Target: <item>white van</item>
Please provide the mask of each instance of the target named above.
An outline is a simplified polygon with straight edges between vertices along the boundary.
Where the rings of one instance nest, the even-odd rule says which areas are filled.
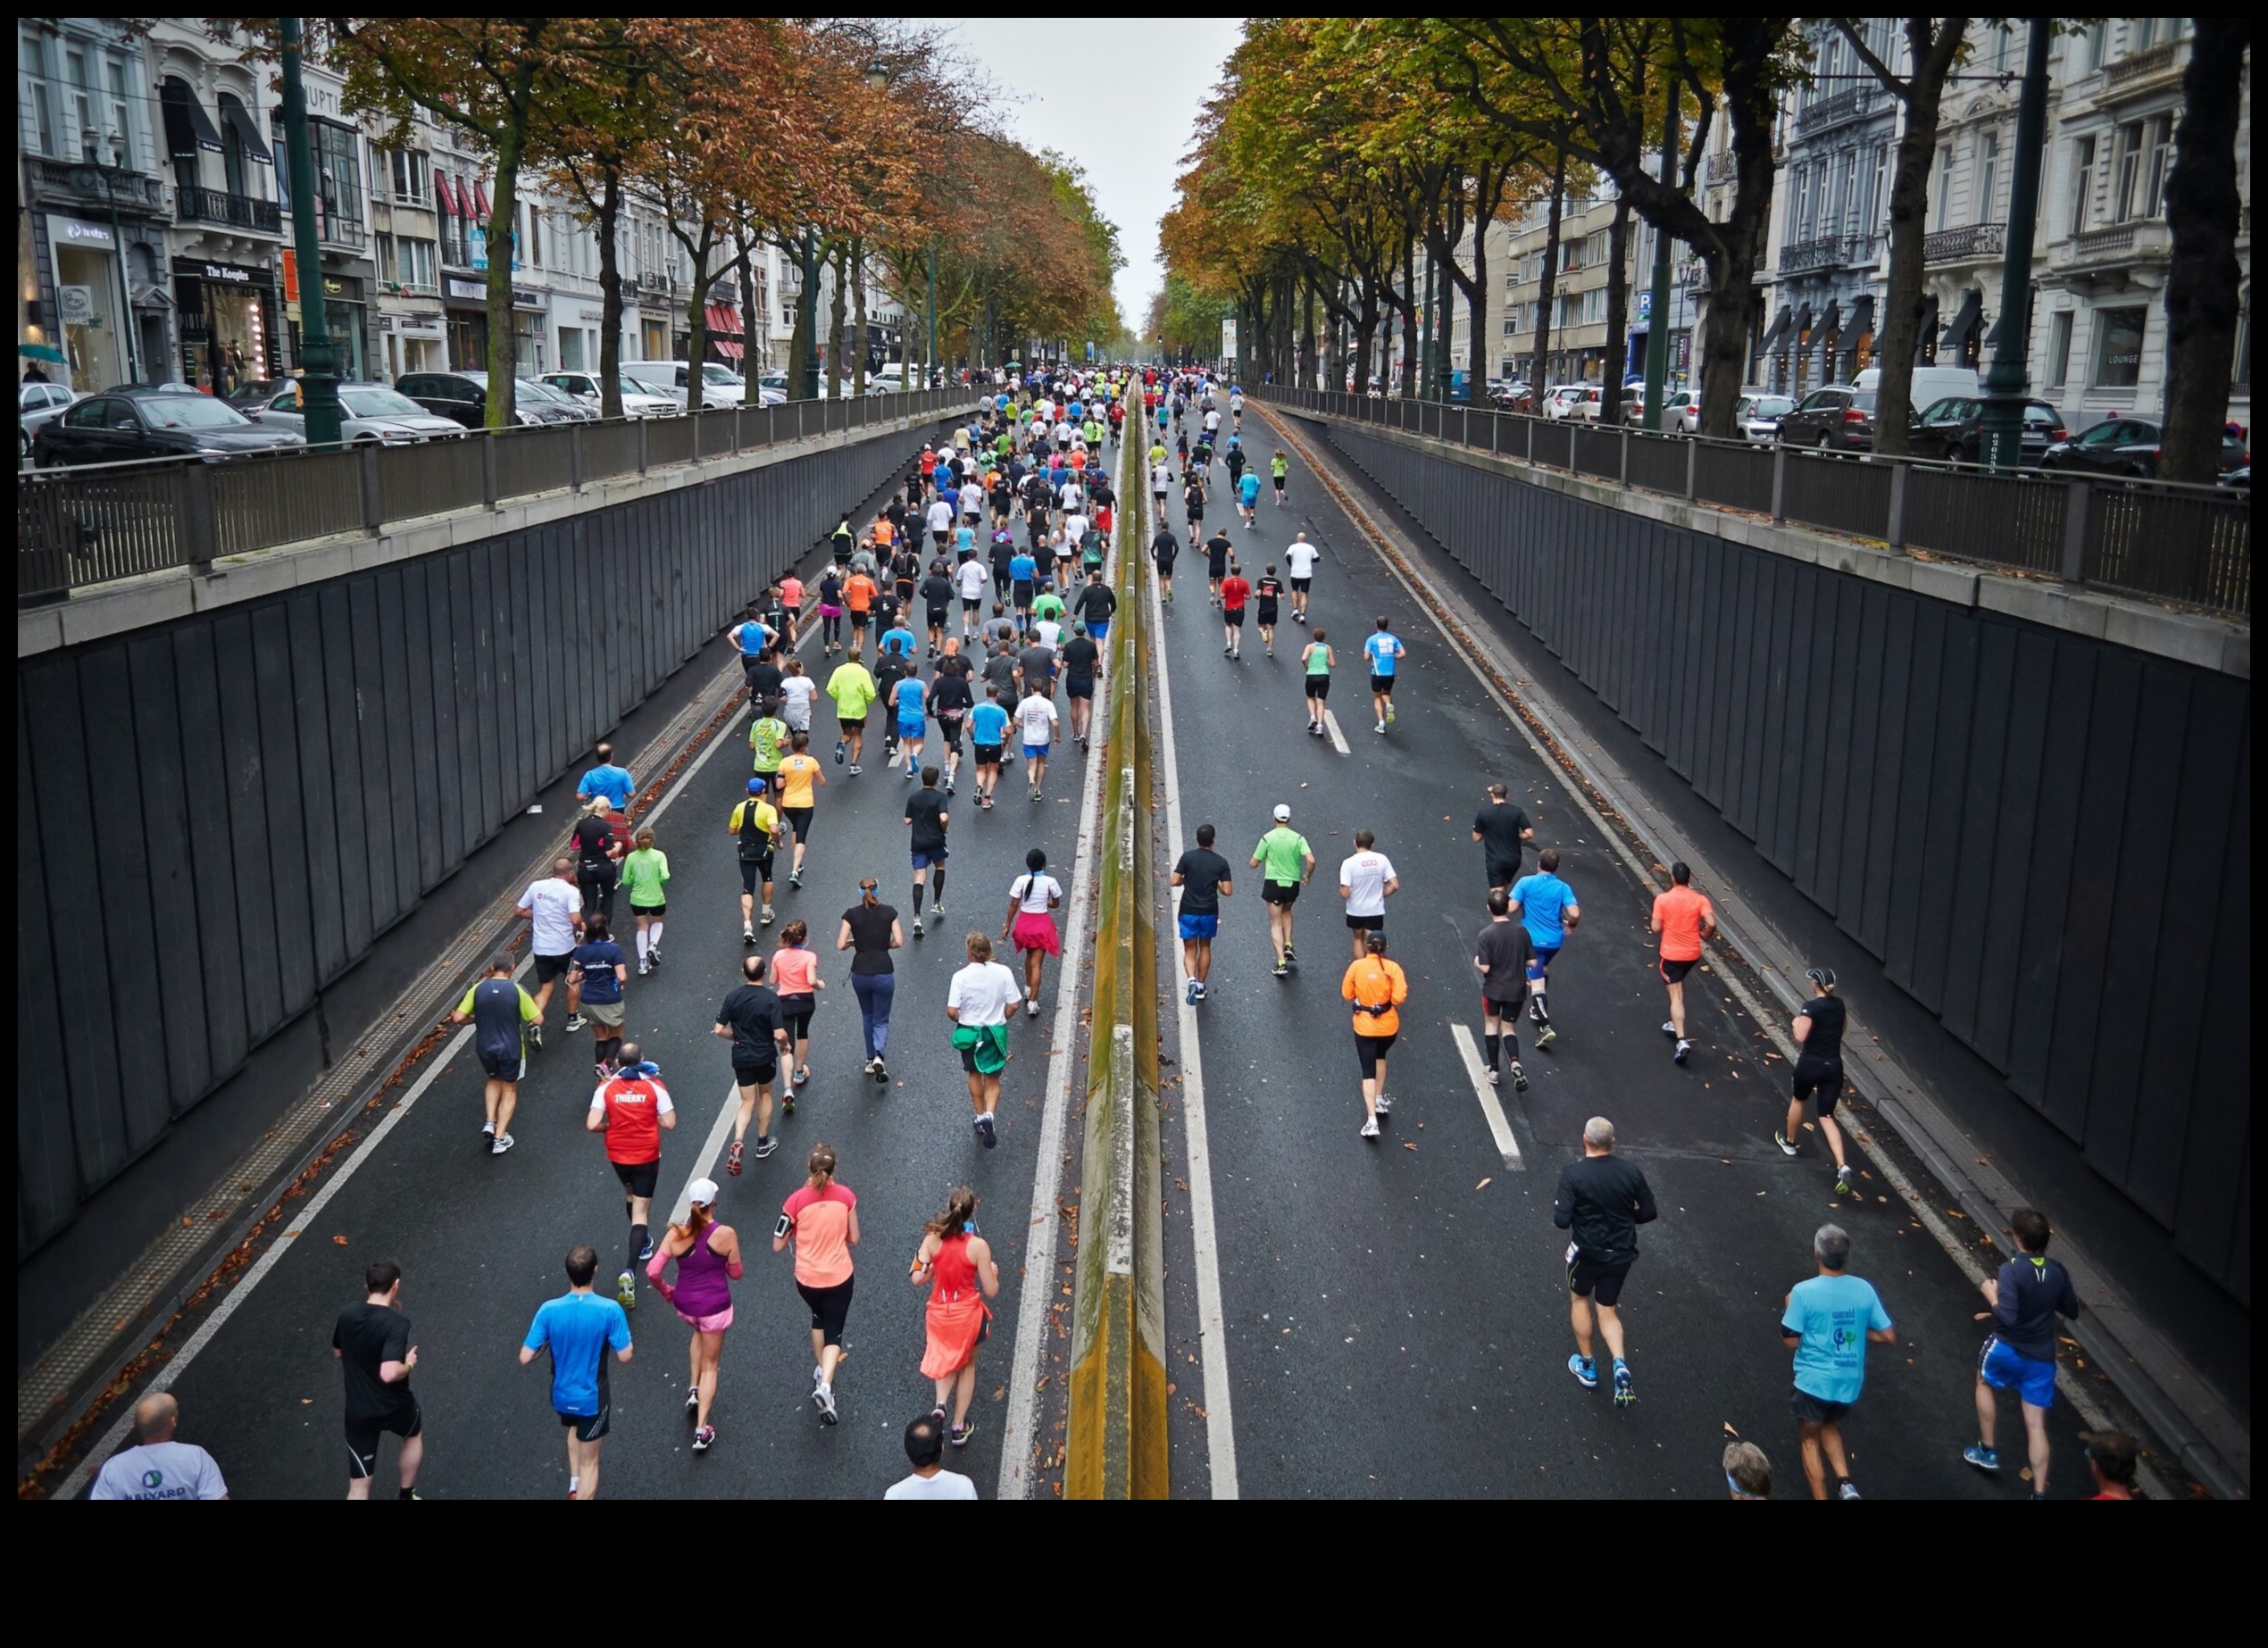
[[[1956,366],[1916,366],[1911,372],[1911,407],[1917,412],[1939,399],[1951,396],[1974,397],[1980,393],[1980,375],[1974,369]],[[1863,391],[1878,390],[1880,378],[1880,367],[1868,367],[1855,375],[1851,387]]]
[[[621,374],[656,394],[671,396],[681,408],[688,404],[688,365],[683,361],[641,361],[622,362]],[[740,404],[745,395],[745,381],[720,363],[710,362],[702,365],[702,404],[705,409]]]

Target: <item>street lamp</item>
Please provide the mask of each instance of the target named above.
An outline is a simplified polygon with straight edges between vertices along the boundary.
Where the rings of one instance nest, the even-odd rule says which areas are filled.
[[[864,71],[864,80],[870,89],[880,92],[887,89],[892,78],[890,69],[878,57],[869,62]]]

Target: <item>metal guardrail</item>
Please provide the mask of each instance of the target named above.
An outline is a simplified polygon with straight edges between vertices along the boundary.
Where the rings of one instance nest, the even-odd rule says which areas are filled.
[[[2196,607],[2221,616],[2249,620],[2250,502],[2248,490],[2090,477],[2037,469],[2000,475],[1972,464],[1835,454],[1556,420],[1476,406],[1270,386],[1257,396],[1288,410],[1408,430],[1530,464],[1921,552],[2062,579],[2068,584]]]
[[[74,589],[180,567],[206,569],[213,560],[353,532],[374,536],[394,523],[587,487],[596,481],[763,449],[779,444],[931,413],[942,415],[973,405],[976,391],[953,385],[940,389],[710,410],[688,417],[604,420],[465,432],[464,437],[412,445],[296,449],[213,462],[162,460],[22,472],[18,495],[20,603],[63,597]]]

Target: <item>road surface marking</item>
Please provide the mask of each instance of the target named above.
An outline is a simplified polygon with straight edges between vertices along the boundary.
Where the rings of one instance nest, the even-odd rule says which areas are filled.
[[[1330,741],[1337,753],[1342,756],[1351,755],[1351,750],[1337,720],[1334,713],[1326,708],[1324,714],[1325,728]]]
[[[1470,1028],[1463,1022],[1452,1022],[1451,1028],[1469,1077],[1505,1166],[1509,1169],[1524,1170],[1525,1163],[1495,1086],[1488,1081],[1486,1066]]]
[[[1180,984],[1178,1036],[1182,1071],[1182,1099],[1189,1182],[1188,1199],[1197,1280],[1209,1477],[1214,1499],[1239,1498],[1226,1348],[1225,1316],[1222,1292],[1197,1008],[1187,1002],[1188,976],[1177,943],[1176,978]],[[1184,850],[1180,779],[1167,656],[1162,645],[1155,653],[1163,762],[1164,806],[1170,862],[1178,863]],[[1163,612],[1155,579],[1147,581],[1152,625],[1163,634]],[[1348,753],[1334,725],[1331,735],[1341,754]]]

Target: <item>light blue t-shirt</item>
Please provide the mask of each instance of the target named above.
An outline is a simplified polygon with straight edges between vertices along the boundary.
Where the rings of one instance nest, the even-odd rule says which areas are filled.
[[[1825,1402],[1849,1403],[1856,1401],[1864,1385],[1866,1332],[1888,1330],[1893,1326],[1872,1285],[1851,1276],[1818,1276],[1798,1284],[1791,1290],[1782,1320],[1783,1332],[1801,1336],[1793,1356],[1795,1387]]]
[[[1010,560],[1010,578],[1013,582],[1029,583],[1034,580],[1037,575],[1037,562],[1031,555],[1020,553]]]
[[[1580,903],[1571,886],[1554,874],[1540,872],[1519,878],[1510,889],[1510,901],[1519,911],[1532,944],[1536,948],[1555,950],[1564,943],[1564,910]]]
[[[627,769],[609,763],[596,766],[588,770],[579,782],[578,795],[586,798],[605,795],[617,811],[626,807],[634,787],[632,776]]]
[[[958,554],[972,553],[975,548],[976,536],[973,527],[964,525],[956,529],[955,538],[955,550]]]
[[[227,1486],[217,1462],[204,1448],[175,1441],[139,1444],[110,1459],[99,1472],[89,1497],[96,1501],[128,1500],[210,1501],[228,1498]]]
[[[898,719],[903,725],[918,725],[925,720],[924,687],[917,678],[908,676],[901,678],[891,689]]]
[[[571,1293],[546,1302],[537,1311],[523,1345],[531,1350],[550,1349],[553,1368],[552,1401],[554,1410],[563,1414],[590,1416],[600,1412],[606,1382],[605,1355],[630,1347],[631,1337],[626,1313],[616,1301],[588,1293]]]
[[[969,715],[970,737],[973,745],[991,746],[1003,744],[1011,718],[1008,710],[995,701],[988,699],[976,704]]]
[[[750,620],[738,626],[735,635],[743,656],[754,657],[761,654],[767,647],[771,632],[769,627],[758,620]]]
[[[1260,482],[1256,471],[1247,471],[1242,477],[1238,485],[1240,501],[1247,506],[1255,503],[1260,494]],[[1382,673],[1392,673],[1389,668]]]
[[[896,653],[900,658],[910,658],[916,644],[913,633],[901,626],[897,626],[884,633],[880,640],[880,650],[883,653]]]
[[[1395,675],[1398,659],[1405,650],[1399,639],[1388,631],[1375,631],[1364,641],[1363,649],[1371,662],[1371,673],[1381,677],[1391,677]],[[1251,479],[1256,495],[1257,481],[1255,473]]]

